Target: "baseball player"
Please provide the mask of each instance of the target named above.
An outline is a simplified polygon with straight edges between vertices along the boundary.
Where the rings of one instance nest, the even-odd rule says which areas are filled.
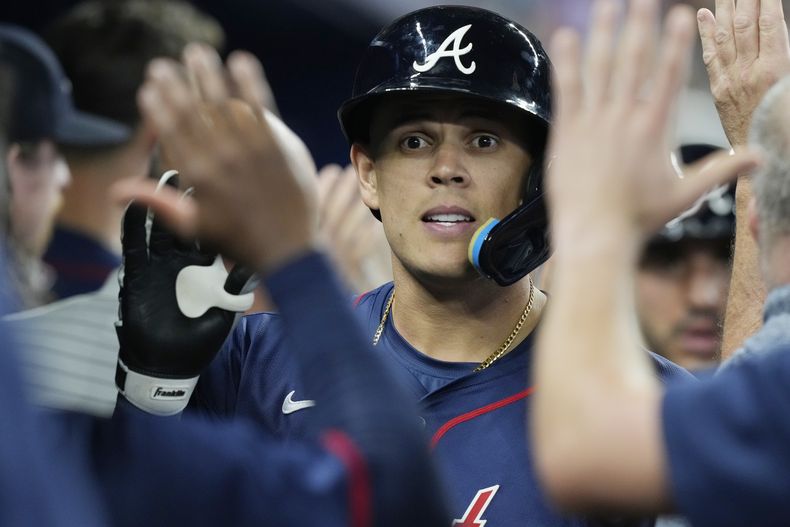
[[[351,158],[358,175],[363,201],[382,222],[392,251],[394,281],[356,299],[356,311],[375,355],[386,361],[419,406],[417,421],[423,426],[446,486],[454,525],[586,525],[586,520],[560,517],[544,499],[533,472],[524,417],[535,389],[530,380],[532,335],[547,300],[533,284],[528,273],[547,258],[546,213],[542,197],[542,166],[551,110],[549,60],[539,41],[526,28],[489,11],[465,7],[433,7],[406,15],[383,29],[370,45],[359,67],[352,98],[339,109],[341,124],[351,144]],[[194,410],[213,416],[245,418],[282,437],[297,438],[306,434],[323,402],[306,383],[290,350],[297,338],[277,314],[245,316],[201,379],[191,400]],[[122,374],[119,384],[127,399],[151,412],[177,413],[201,371],[193,367],[177,401],[155,401],[127,389]],[[121,295],[125,311],[152,306],[167,288],[159,287],[149,295],[135,295],[141,284],[127,283]],[[127,348],[155,350],[158,343],[146,340],[145,333],[156,332],[150,319],[134,328],[125,318],[124,327],[140,337]],[[663,378],[688,375],[658,356],[650,355],[655,376]],[[298,338],[320,349],[329,336],[306,324]],[[205,333],[193,323],[194,331],[181,336],[187,348],[206,345]],[[276,228],[293,229],[286,216]],[[326,307],[318,305],[311,308],[331,315]]]
[[[716,16],[704,8],[697,13],[704,54],[720,116],[736,152],[715,154],[681,174],[666,160],[667,140],[694,37],[694,13],[686,6],[675,6],[667,16],[660,53],[656,53],[659,1],[634,0],[618,40],[618,2],[599,0],[585,61],[608,66],[582,74],[580,40],[572,31],[562,31],[554,41],[560,105],[553,138],[558,161],[552,167],[549,195],[553,211],[569,210],[566,216],[554,215],[552,235],[557,247],[552,309],[545,320],[537,347],[536,378],[540,387],[532,417],[536,464],[551,497],[567,509],[679,510],[696,526],[785,526],[790,522],[790,425],[790,335],[788,331],[790,238],[787,114],[790,102],[790,79],[776,77],[790,72],[790,48],[780,0],[716,2]],[[655,229],[710,188],[736,178],[753,178],[754,198],[746,215],[737,214],[738,237],[745,222],[760,247],[759,268],[740,268],[754,280],[762,276],[769,291],[763,311],[764,325],[750,340],[750,354],[705,382],[659,388],[643,358],[633,353],[633,284],[638,250]],[[585,322],[572,333],[564,326],[569,316]],[[759,146],[761,155],[752,154],[744,143],[750,121],[749,144]],[[585,231],[589,243],[580,247],[572,234]],[[577,180],[580,168],[590,171],[592,183]],[[740,303],[727,308],[751,318]],[[576,421],[575,437],[570,436],[564,423]],[[660,56],[654,67],[644,68],[646,58]],[[651,97],[642,98],[642,85],[652,85]],[[618,424],[617,430],[600,426],[601,422]],[[587,268],[586,276],[576,274],[579,264]]]
[[[211,101],[198,100],[185,91],[184,69],[166,60],[153,74],[140,101],[162,136],[176,152],[207,152],[189,164],[194,196],[190,201],[168,189],[149,195],[145,181],[129,180],[121,198],[148,198],[164,216],[189,226],[200,239],[259,270],[294,339],[290,350],[309,386],[323,401],[305,439],[286,443],[240,422],[218,425],[190,419],[162,421],[123,403],[111,421],[70,413],[34,413],[26,402],[7,326],[0,322],[0,418],[5,424],[0,433],[0,522],[4,525],[251,525],[436,526],[447,522],[426,447],[403,396],[356,327],[353,314],[324,257],[316,249],[313,206],[315,168],[303,144],[273,116],[250,111],[260,105],[261,72],[255,60],[243,55],[231,58],[231,75],[220,69],[213,78],[230,78],[246,99],[239,119],[222,120],[231,103],[215,90],[207,92],[203,73],[191,63],[190,72]],[[167,405],[180,398],[178,380],[203,367],[200,344],[186,348],[164,345],[158,354],[137,342],[139,327],[159,321],[162,314],[177,312],[165,301],[177,298],[173,287],[170,295],[140,311],[124,309],[118,325],[121,365],[118,383],[126,388],[127,397]],[[181,241],[162,228],[161,216],[134,203],[123,217],[125,294],[150,278],[149,269],[163,262],[206,259],[207,252]],[[275,230],[251,240],[245,233],[284,212],[293,213],[290,237],[278,236]],[[196,271],[224,275],[227,289],[234,293],[249,273],[236,266],[230,274],[218,265],[205,265]],[[221,305],[244,302],[244,296],[192,290],[188,302],[192,308],[206,298]],[[5,272],[4,241],[0,236],[0,315],[13,300]],[[182,314],[174,326],[159,324],[161,343],[174,344],[187,317]],[[210,327],[232,322],[227,311],[214,308],[196,324]],[[239,205],[249,198],[275,201],[253,213]],[[292,331],[303,326],[323,335],[323,347],[312,346],[311,332]],[[224,145],[234,148],[230,171],[229,158],[210,148]],[[0,68],[0,103],[6,100],[4,69]],[[188,218],[172,212],[190,206]],[[208,342],[212,357],[221,342]],[[358,383],[341,382],[348,377],[360,379]]]
[[[666,224],[664,228],[649,240],[641,254],[635,284],[640,325],[649,348],[688,370],[699,370],[716,366],[720,359],[721,331],[730,276],[730,258],[735,226],[734,205],[734,186],[721,186],[708,194],[689,209]],[[710,145],[690,144],[681,147],[680,152],[683,162],[688,165],[719,149]]]

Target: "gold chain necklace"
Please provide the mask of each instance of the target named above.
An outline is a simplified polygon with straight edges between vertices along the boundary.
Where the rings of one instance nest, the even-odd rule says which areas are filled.
[[[477,372],[487,368],[507,352],[526,321],[533,306],[534,298],[534,285],[531,276],[528,277],[530,289],[528,301],[522,313],[520,318],[509,335],[498,349],[481,362],[473,371]],[[374,334],[372,341],[373,347],[378,344],[384,329],[387,320],[390,314],[392,305],[395,295],[394,290],[387,302],[380,322]]]

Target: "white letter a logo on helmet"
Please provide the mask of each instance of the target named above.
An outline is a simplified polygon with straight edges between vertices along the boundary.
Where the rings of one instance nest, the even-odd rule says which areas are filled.
[[[447,57],[453,57],[456,65],[460,72],[468,75],[474,72],[476,68],[475,60],[466,68],[461,61],[461,56],[467,54],[472,50],[473,44],[471,43],[461,49],[461,41],[467,32],[471,27],[471,23],[456,30],[446,39],[442,43],[436,51],[426,57],[424,64],[419,64],[415,60],[412,66],[416,71],[421,73],[429,71],[437,64],[440,59]],[[452,50],[448,50],[451,44],[453,45]]]

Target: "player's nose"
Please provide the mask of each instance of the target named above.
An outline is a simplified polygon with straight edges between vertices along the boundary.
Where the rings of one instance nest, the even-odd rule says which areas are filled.
[[[443,143],[435,150],[434,157],[434,162],[428,173],[428,184],[433,187],[448,185],[463,187],[469,186],[471,178],[464,164],[463,155],[463,151],[460,146],[448,143]]]

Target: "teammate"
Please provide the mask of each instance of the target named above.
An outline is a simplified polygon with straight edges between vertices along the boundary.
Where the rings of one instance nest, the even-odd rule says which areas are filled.
[[[56,145],[80,146],[87,148],[105,147],[128,139],[130,131],[122,124],[77,110],[72,101],[69,81],[51,50],[32,32],[17,26],[2,24],[0,28],[0,61],[9,67],[15,79],[15,87],[8,133],[9,145],[3,153],[11,196],[9,210],[3,212],[11,218],[9,228],[15,250],[13,256],[18,262],[14,269],[26,290],[22,295],[22,300],[28,307],[47,301],[50,284],[41,259],[52,233],[52,219],[62,200],[62,190],[70,178],[70,172]]]
[[[188,221],[193,233],[260,271],[294,339],[292,351],[310,385],[323,399],[307,440],[284,443],[241,422],[217,426],[188,419],[163,422],[123,405],[111,421],[74,414],[35,414],[26,403],[12,345],[7,338],[7,326],[0,324],[0,417],[5,424],[0,433],[0,522],[4,525],[239,525],[433,526],[447,522],[424,444],[396,386],[357,330],[352,313],[317,245],[311,229],[316,216],[311,201],[316,174],[310,158],[300,163],[279,141],[284,134],[296,137],[273,117],[259,118],[249,108],[259,106],[261,79],[255,61],[236,55],[231,60],[233,82],[247,98],[247,120],[223,123],[225,127],[207,126],[203,112],[214,110],[215,119],[229,106],[225,97],[204,101],[187,96],[166,100],[173,91],[149,87],[145,99],[148,111],[172,146],[189,137],[191,146],[207,154],[190,162],[196,192]],[[135,204],[124,217],[125,281],[138,280],[162,249],[182,245],[162,229],[159,216]],[[129,349],[134,335],[121,330],[121,357],[148,373],[181,373],[169,363],[152,361],[143,348]],[[295,215],[291,237],[270,236],[248,239],[246,232],[286,211]],[[209,148],[229,143],[234,146],[233,171],[217,170],[228,159]],[[0,250],[0,315],[4,310],[9,289]],[[309,335],[292,331],[300,326],[325,334],[324,347],[313,347]],[[239,205],[249,198],[274,201],[274,205],[251,211]],[[162,125],[162,118],[178,116],[176,130]],[[180,81],[183,69],[167,64],[166,71]],[[0,106],[7,97],[0,63]],[[355,384],[336,382],[350,375],[365,380]],[[331,311],[326,316],[312,306],[324,305]],[[186,205],[181,196],[175,196],[176,207]],[[132,322],[128,310],[121,322]],[[145,226],[151,216],[150,237]]]
[[[64,153],[72,174],[72,183],[64,193],[63,206],[58,214],[51,242],[43,258],[55,271],[55,282],[52,289],[57,299],[98,290],[109,281],[117,283],[116,276],[110,277],[120,264],[120,226],[124,208],[109,198],[109,188],[121,179],[147,177],[157,138],[140,118],[134,97],[142,84],[147,63],[155,57],[179,58],[185,44],[194,41],[203,42],[220,49],[224,40],[224,34],[218,22],[186,2],[175,0],[152,2],[141,0],[110,2],[86,0],[76,4],[50,24],[45,33],[47,41],[59,59],[72,83],[74,100],[80,109],[120,122],[131,130],[131,138],[110,148],[66,148]],[[110,284],[110,295],[117,295]]]
[[[634,0],[620,40],[616,42],[618,2],[600,1],[590,38],[586,62],[608,66],[582,74],[579,38],[571,31],[562,32],[555,40],[560,104],[553,145],[558,160],[550,172],[552,210],[571,212],[553,215],[552,234],[557,245],[553,307],[543,325],[537,349],[536,378],[542,390],[537,394],[532,421],[537,465],[550,496],[567,509],[623,509],[631,512],[679,509],[696,526],[784,526],[790,520],[790,425],[790,340],[787,329],[790,243],[787,112],[790,101],[790,79],[786,76],[765,94],[778,75],[790,73],[790,47],[780,0],[718,2],[715,18],[704,8],[697,15],[711,83],[725,130],[738,152],[758,100],[766,94],[753,116],[751,143],[760,147],[760,153],[716,154],[678,178],[677,170],[665,160],[668,134],[693,39],[694,13],[680,5],[669,13],[657,66],[645,69],[645,59],[656,56],[657,0]],[[756,197],[746,222],[761,247],[760,268],[770,292],[764,308],[765,326],[754,338],[751,355],[706,382],[668,387],[663,394],[642,357],[633,354],[633,283],[637,251],[652,231],[710,187],[752,172]],[[570,333],[564,325],[569,316],[582,322]],[[654,87],[649,99],[641,97],[643,83]],[[576,177],[580,168],[589,172],[591,179],[582,182]],[[566,422],[575,422],[574,436],[568,434]],[[579,265],[585,265],[586,275],[578,275]]]
[[[489,11],[465,7],[434,7],[408,14],[385,28],[372,42],[358,72],[352,99],[342,106],[339,116],[349,140],[364,202],[381,219],[392,251],[394,281],[358,298],[355,307],[377,355],[386,361],[420,406],[419,415],[446,483],[455,525],[580,525],[586,521],[560,517],[544,500],[531,467],[530,448],[524,446],[524,419],[533,387],[524,381],[530,377],[531,333],[537,325],[547,299],[525,275],[547,257],[541,171],[550,111],[549,61],[539,41],[524,28]],[[289,352],[294,336],[286,334],[279,316],[264,314],[245,317],[200,380],[191,402],[195,410],[217,417],[244,417],[283,437],[302,437],[323,402],[306,385]],[[208,337],[195,320],[179,339],[179,346],[202,348]],[[157,343],[143,336],[164,332],[149,322],[127,329],[142,335],[137,347],[155,351]],[[685,376],[681,369],[651,354],[655,374],[664,377]],[[157,293],[137,299],[141,306],[126,305],[142,311],[160,304],[167,291],[159,287]],[[506,288],[480,276],[468,259],[470,240],[480,227],[471,259]],[[156,401],[130,394],[132,402],[156,412]],[[261,229],[292,229],[290,217],[275,226],[262,224]],[[319,349],[324,343],[324,334],[311,332],[307,337]],[[183,382],[183,392],[189,393],[196,371]],[[172,413],[174,405],[162,403],[162,413]],[[126,295],[135,295],[135,284],[129,284]],[[206,60],[206,69],[218,60]],[[262,235],[250,231],[251,240]]]
[[[715,367],[720,359],[721,330],[730,276],[730,256],[735,224],[734,209],[735,201],[732,187],[722,186],[666,225],[662,230],[648,241],[641,255],[635,284],[640,325],[649,349],[690,370],[697,370]],[[680,147],[681,156],[685,164],[690,164],[719,149],[709,145],[696,144]]]

